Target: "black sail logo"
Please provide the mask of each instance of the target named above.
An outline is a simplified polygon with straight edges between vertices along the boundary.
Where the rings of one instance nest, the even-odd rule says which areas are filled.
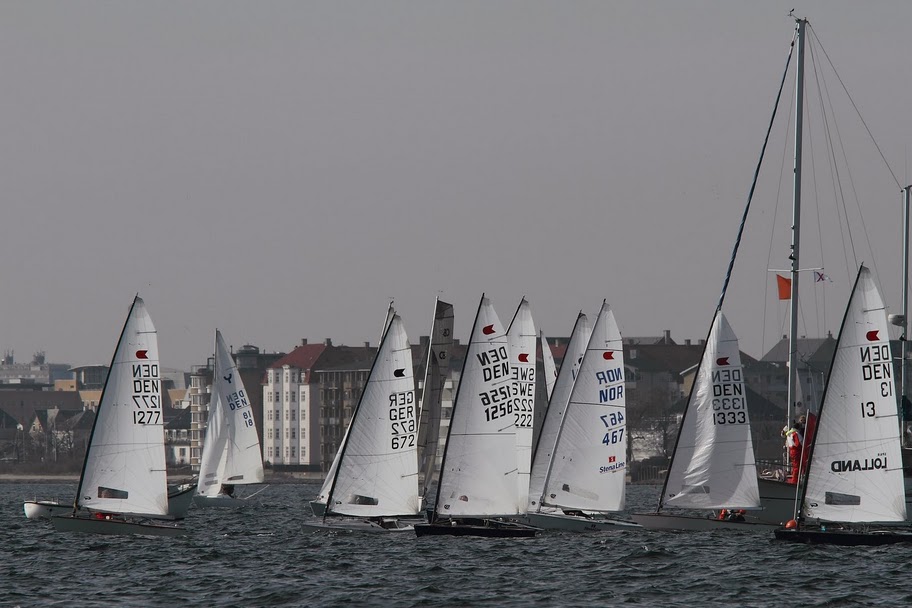
[[[404,377],[405,368],[399,368],[394,371],[394,377]]]

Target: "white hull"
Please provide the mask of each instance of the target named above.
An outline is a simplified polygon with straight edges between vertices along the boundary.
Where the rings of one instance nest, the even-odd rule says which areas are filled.
[[[379,521],[364,519],[349,519],[331,520],[323,522],[304,522],[303,527],[310,530],[351,532],[380,533],[413,532],[415,523],[424,523],[424,520],[417,519],[413,520],[403,520],[392,518],[385,518]]]
[[[225,508],[237,508],[246,506],[251,504],[249,500],[244,498],[237,498],[224,495],[206,496],[197,494],[193,496],[193,502],[196,506],[206,508],[206,507]]]
[[[181,536],[186,534],[186,530],[173,525],[154,523],[150,520],[134,521],[115,519],[101,519],[84,515],[76,516],[57,516],[50,518],[54,526],[58,531],[89,533],[108,535],[138,535],[161,536]]]
[[[554,530],[584,532],[617,531],[621,531],[641,528],[639,524],[632,522],[603,518],[595,518],[554,513],[529,513],[523,516],[512,518],[517,522],[545,530]]]
[[[709,531],[723,529],[733,529],[745,531],[765,531],[777,529],[781,525],[761,521],[754,519],[749,514],[747,521],[731,521],[705,517],[657,514],[633,514],[632,519],[646,529],[657,530]]]
[[[24,510],[25,516],[29,519],[49,519],[54,516],[58,516],[65,515],[73,511],[73,507],[72,503],[68,504],[55,500],[48,500],[44,501],[34,500],[34,501],[24,501]]]

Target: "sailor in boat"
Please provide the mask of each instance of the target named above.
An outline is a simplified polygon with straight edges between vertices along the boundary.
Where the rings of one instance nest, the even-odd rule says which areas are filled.
[[[235,488],[233,484],[222,484],[218,494],[234,498],[234,494]]]
[[[745,517],[746,511],[743,509],[731,510],[733,509],[721,509],[719,513],[718,519],[724,521],[742,522],[745,521]]]
[[[799,429],[799,423],[795,422],[791,427],[787,426],[783,428],[782,434],[785,438],[785,445],[788,451],[789,463],[789,476],[786,483],[793,484],[797,484],[799,475],[803,438]]]

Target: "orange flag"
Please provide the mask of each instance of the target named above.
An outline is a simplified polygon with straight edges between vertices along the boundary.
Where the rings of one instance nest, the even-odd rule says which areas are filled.
[[[778,290],[779,300],[789,300],[791,297],[791,279],[782,276],[777,274],[776,274]]]

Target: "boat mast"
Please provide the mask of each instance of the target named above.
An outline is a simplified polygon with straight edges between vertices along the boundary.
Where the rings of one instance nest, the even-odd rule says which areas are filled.
[[[791,262],[790,269],[791,292],[790,297],[790,316],[788,368],[787,424],[791,424],[796,412],[797,345],[799,266],[800,212],[801,192],[802,142],[804,89],[804,55],[806,19],[796,18],[797,27],[796,84],[796,108],[794,154],[792,237],[789,258]]]
[[[909,324],[908,317],[909,265],[909,241],[910,231],[909,227],[910,213],[910,191],[912,191],[912,185],[907,185],[903,190],[903,251],[902,274],[902,321],[901,360],[899,372],[900,384],[900,415],[901,425],[900,430],[903,443],[905,443],[905,418],[904,413],[907,396],[907,385],[908,333]]]

